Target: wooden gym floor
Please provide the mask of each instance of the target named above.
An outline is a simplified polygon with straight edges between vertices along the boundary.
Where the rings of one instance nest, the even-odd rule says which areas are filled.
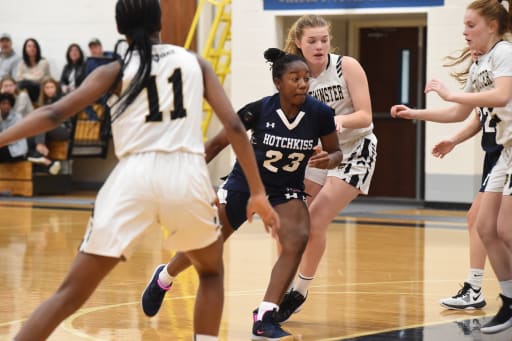
[[[471,312],[448,311],[439,306],[438,299],[455,294],[466,277],[468,265],[468,242],[464,211],[426,209],[412,205],[380,204],[361,200],[350,205],[329,227],[328,248],[302,311],[282,326],[302,340],[433,340],[512,340],[512,330],[494,335],[482,335],[478,327],[499,309],[498,284],[489,265],[485,274],[484,291],[488,305],[484,310]],[[10,340],[31,311],[57,288],[75,255],[93,204],[94,194],[88,193],[72,197],[20,198],[0,198],[0,340]],[[149,319],[142,313],[139,301],[140,295],[156,265],[167,261],[172,255],[160,247],[161,229],[155,229],[145,234],[132,258],[118,266],[106,279],[85,306],[61,324],[49,340],[59,341],[78,340],[192,340],[192,317],[197,278],[192,269],[181,274],[168,294],[159,315]],[[252,323],[251,312],[261,301],[276,254],[272,239],[264,233],[260,221],[241,227],[225,246],[225,303],[220,336],[221,340],[249,340]]]

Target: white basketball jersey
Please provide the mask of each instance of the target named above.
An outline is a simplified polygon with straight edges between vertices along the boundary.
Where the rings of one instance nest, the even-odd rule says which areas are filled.
[[[327,67],[319,76],[315,78],[311,77],[309,83],[309,94],[328,105],[335,110],[335,115],[345,115],[355,112],[352,101],[346,82],[343,77],[342,66],[342,56],[334,54],[328,54],[329,59]],[[364,128],[354,129],[344,128],[342,134],[338,133],[338,137],[340,144],[351,142],[356,140],[371,133],[373,129],[373,123],[369,126]]]
[[[500,41],[488,52],[484,55],[478,58],[478,62],[472,64],[469,75],[468,81],[466,85],[466,91],[471,92],[482,92],[491,90],[495,88],[495,79],[501,77],[512,77],[512,43],[507,41]],[[512,99],[504,107],[486,108],[480,108],[484,111],[491,112],[499,118],[496,128],[496,142],[505,146],[512,146]]]
[[[172,152],[177,150],[194,153],[204,153],[204,148],[201,130],[201,123],[203,118],[202,105],[204,89],[202,72],[196,56],[181,47],[161,44],[153,46],[151,77],[145,88],[112,124],[113,141],[118,158],[131,154],[155,151]],[[138,52],[134,52],[124,71],[122,81],[122,91],[125,91],[136,74],[140,61]],[[117,104],[112,108],[112,112],[116,111]]]

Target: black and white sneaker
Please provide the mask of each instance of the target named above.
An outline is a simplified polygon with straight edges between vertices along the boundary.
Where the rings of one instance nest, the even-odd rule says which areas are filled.
[[[451,297],[440,300],[440,305],[445,308],[450,309],[461,310],[480,309],[486,306],[486,302],[481,288],[476,289],[467,282],[464,282],[463,286],[456,295]]]
[[[48,160],[44,155],[35,150],[32,150],[27,157],[27,160],[30,162],[37,164],[47,164]]]
[[[302,307],[306,300],[307,292],[305,297],[299,292],[292,289],[292,290],[286,293],[282,301],[279,306],[279,310],[275,313],[275,320],[279,323],[285,322],[290,318],[292,314],[300,311]]]
[[[486,334],[490,334],[497,333],[512,327],[512,298],[507,297],[500,294],[501,300],[502,298],[503,303],[501,307],[495,316],[487,323],[480,328],[481,332]]]

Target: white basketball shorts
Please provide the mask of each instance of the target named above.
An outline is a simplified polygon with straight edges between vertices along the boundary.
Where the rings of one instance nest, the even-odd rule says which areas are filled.
[[[167,236],[163,246],[176,251],[186,251],[203,248],[216,241],[220,234],[217,212],[214,202],[216,197],[211,184],[203,155],[181,152],[164,153],[160,152],[149,152],[128,156],[120,160],[99,192],[95,204],[95,208],[79,251],[93,254],[112,257],[128,257],[131,253],[136,240],[142,235],[145,230],[154,225],[160,225],[167,229]]]

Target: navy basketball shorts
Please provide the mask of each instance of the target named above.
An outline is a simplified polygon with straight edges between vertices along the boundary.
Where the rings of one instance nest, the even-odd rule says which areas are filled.
[[[217,193],[220,204],[225,205],[226,214],[229,222],[233,229],[236,230],[247,220],[246,211],[246,207],[251,193],[227,189],[220,187]],[[297,199],[306,202],[306,198],[307,194],[302,190],[290,188],[285,188],[281,191],[277,191],[268,193],[268,197],[270,204],[274,207],[292,200]]]

